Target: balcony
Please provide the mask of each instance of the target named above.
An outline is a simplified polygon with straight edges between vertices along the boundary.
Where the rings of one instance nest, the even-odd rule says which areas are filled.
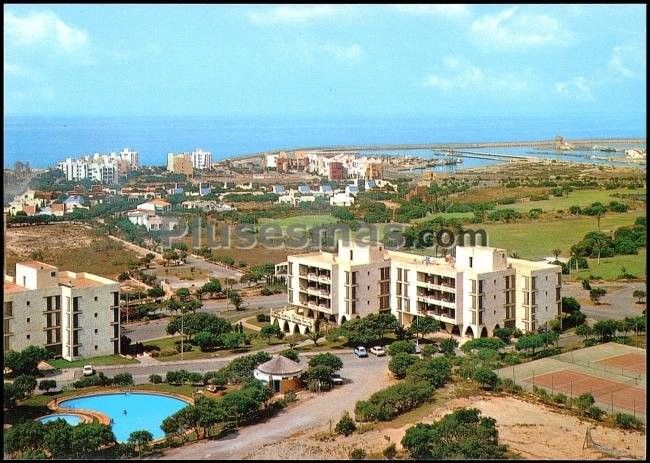
[[[434,310],[421,310],[417,309],[417,315],[422,316],[429,316],[440,320],[440,321],[456,324],[455,312],[442,312]]]
[[[418,301],[428,304],[436,304],[441,306],[455,309],[456,305],[455,301],[447,300],[434,297],[430,296],[418,296]]]

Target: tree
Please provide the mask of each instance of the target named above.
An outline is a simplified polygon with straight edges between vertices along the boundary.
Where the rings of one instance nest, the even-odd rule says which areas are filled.
[[[287,349],[283,351],[279,354],[287,358],[296,362],[300,361],[299,360],[299,352],[295,350],[291,349]]]
[[[297,334],[293,334],[291,335],[285,336],[284,341],[288,344],[290,349],[294,349],[295,347],[306,339],[303,335]]]
[[[41,421],[28,420],[15,425],[4,431],[4,445],[5,451],[9,454],[14,454],[32,449],[37,449],[41,447],[45,433],[45,426]]]
[[[417,317],[415,321],[411,324],[410,328],[417,334],[419,333],[422,339],[426,334],[436,332],[440,329],[441,325],[440,321],[434,318],[429,316],[423,317]]]
[[[581,324],[576,327],[576,334],[585,337],[585,341],[587,341],[589,337],[593,332],[590,326],[586,324]]]
[[[225,348],[230,349],[236,349],[242,346],[250,343],[250,340],[246,334],[242,332],[233,331],[224,333],[219,337],[221,342]]]
[[[116,386],[121,387],[130,386],[134,384],[134,380],[132,374],[127,372],[123,372],[125,373],[119,373],[113,376],[113,384]]]
[[[417,362],[418,358],[416,356],[406,353],[398,353],[392,357],[388,366],[389,370],[398,378],[404,378],[409,367]]]
[[[315,367],[321,365],[326,366],[330,368],[334,371],[338,371],[343,367],[343,363],[341,359],[337,356],[331,353],[321,353],[314,356],[310,359],[308,363],[309,367]]]
[[[151,374],[149,377],[149,381],[153,384],[157,384],[162,383],[163,380],[161,376],[157,374]]]
[[[196,345],[198,345],[201,352],[206,352],[214,349],[221,344],[221,338],[220,336],[208,331],[201,331],[194,336],[193,341]]]
[[[97,451],[102,447],[111,444],[115,442],[115,437],[111,429],[110,425],[106,425],[98,423],[85,423],[72,427],[71,447],[76,452],[77,456],[88,453]]]
[[[131,432],[128,438],[128,443],[135,446],[137,448],[140,458],[142,455],[142,451],[148,448],[149,443],[153,441],[153,435],[149,431],[145,430],[137,430],[132,432]]]
[[[202,292],[205,293],[210,294],[211,297],[215,297],[214,296],[222,291],[221,282],[217,279],[211,279],[201,287]]]
[[[513,335],[513,330],[510,328],[497,328],[493,330],[493,335],[498,338],[502,340],[505,344],[510,344],[512,335]]]
[[[646,292],[642,290],[635,290],[633,293],[633,297],[636,298],[637,298],[637,303],[639,304],[643,303],[642,299],[646,297]]]
[[[307,339],[311,340],[314,344],[316,347],[318,344],[318,340],[322,337],[322,333],[320,331],[320,326],[318,321],[316,321],[315,327],[313,331],[311,331],[305,335]]]
[[[441,388],[451,376],[451,365],[448,359],[443,357],[437,357],[439,358],[434,358],[418,361],[408,368],[406,372],[406,377],[414,381],[419,381],[424,380],[436,388]]]
[[[492,417],[481,417],[479,409],[460,409],[431,424],[420,423],[408,429],[401,441],[402,445],[414,459],[455,459],[459,458],[468,459],[502,459],[505,454],[505,446],[499,444],[496,422]]]
[[[542,347],[544,344],[544,339],[540,335],[535,334],[531,334],[520,337],[515,344],[515,350],[525,350],[532,349],[532,355],[534,355],[536,349]]]
[[[332,368],[326,365],[318,365],[309,368],[305,371],[304,376],[311,388],[323,389],[327,390],[331,388],[332,382],[332,374],[335,372]]]
[[[350,416],[349,412],[346,410],[342,417],[337,423],[335,428],[335,432],[342,435],[347,436],[353,433],[356,429],[356,425],[354,421]]]
[[[242,297],[239,292],[231,290],[229,293],[229,298],[231,303],[235,306],[235,310],[239,311],[243,305],[244,301]]]
[[[279,340],[283,333],[281,329],[278,324],[271,324],[265,326],[261,328],[260,333],[261,336],[267,338],[267,342],[269,345],[273,336],[277,337]]]
[[[5,356],[5,366],[12,370],[12,376],[27,375],[35,376],[38,372],[38,364],[42,361],[51,358],[51,352],[42,347],[32,345],[19,352],[13,351],[9,351]]]
[[[593,326],[593,332],[599,334],[601,342],[606,342],[610,341],[615,334],[618,328],[618,324],[616,320],[599,320]]]
[[[23,399],[29,397],[36,388],[37,386],[37,381],[35,376],[27,375],[20,375],[14,379],[13,383],[18,399]]]
[[[490,368],[486,367],[480,367],[475,370],[473,375],[473,379],[477,382],[483,387],[487,389],[493,390],[496,386],[498,384],[499,378]]]
[[[176,296],[183,302],[187,301],[190,298],[191,294],[189,289],[187,288],[179,288],[176,292]]]
[[[172,335],[180,332],[182,324],[184,334],[191,337],[200,332],[209,332],[218,336],[224,333],[230,332],[233,329],[230,322],[213,314],[204,312],[185,315],[181,324],[181,317],[177,316],[172,318],[169,322],[166,329],[167,333]]]
[[[38,385],[38,389],[45,392],[46,394],[50,389],[54,389],[58,386],[56,380],[50,379],[45,379],[40,381]]]
[[[165,296],[165,292],[163,288],[159,286],[155,286],[149,289],[148,288],[147,294],[149,297],[156,298],[160,298]]]
[[[561,253],[562,252],[561,249],[557,248],[554,248],[552,251],[553,255],[554,254],[556,262],[558,259],[558,257]]]
[[[395,341],[388,346],[388,351],[389,355],[394,356],[400,353],[415,354],[416,348],[415,344],[410,341],[402,340],[400,341]]]
[[[43,447],[55,458],[62,458],[67,456],[71,453],[70,442],[72,435],[72,426],[62,419],[50,422],[45,424],[45,433],[43,437]]]
[[[590,298],[594,303],[599,304],[600,298],[604,296],[607,292],[605,288],[595,287],[590,290]]]
[[[458,341],[456,339],[449,337],[451,338],[444,339],[440,344],[441,350],[444,354],[444,355],[448,357],[452,357],[455,356],[455,349],[456,349],[458,345]]]

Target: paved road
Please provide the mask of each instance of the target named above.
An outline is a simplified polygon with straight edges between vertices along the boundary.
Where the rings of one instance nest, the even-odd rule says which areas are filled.
[[[323,425],[332,420],[333,425],[338,421],[345,410],[352,411],[356,402],[367,397],[393,382],[387,369],[388,357],[370,357],[358,360],[353,354],[338,354],[343,360],[344,366],[341,372],[342,377],[348,379],[347,383],[328,392],[320,394],[307,394],[309,398],[301,398],[297,405],[264,422],[240,428],[237,433],[218,440],[207,440],[168,451],[161,457],[148,459],[216,460],[221,459],[243,459],[261,447],[288,437],[297,432]]]
[[[134,342],[156,339],[167,335],[166,329],[169,319],[160,319],[147,322],[139,322],[122,325],[122,333],[130,338]],[[259,308],[269,309],[282,307],[287,304],[287,297],[285,293],[267,296],[256,296],[245,299],[245,303],[244,310],[239,312],[242,319],[255,310]],[[198,311],[224,315],[228,309],[228,314],[236,314],[232,305],[224,299],[222,300],[209,300],[203,301],[203,307]]]

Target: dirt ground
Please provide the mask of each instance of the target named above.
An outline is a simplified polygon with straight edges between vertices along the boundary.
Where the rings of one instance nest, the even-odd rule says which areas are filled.
[[[431,405],[430,412],[416,422],[431,422],[460,407],[474,407],[480,409],[482,414],[496,419],[500,442],[508,445],[508,449],[524,459],[602,459],[608,457],[593,449],[583,449],[582,445],[589,423],[570,415],[557,412],[547,406],[510,397],[479,396],[468,398],[456,398],[439,405]],[[374,429],[361,434],[357,432],[347,437],[340,436],[331,441],[318,441],[313,436],[318,432],[327,431],[328,426],[317,429],[311,429],[260,449],[246,458],[251,459],[348,459],[350,451],[355,448],[363,448],[369,456],[381,457],[378,453],[392,442],[397,443],[397,450],[403,450],[400,443],[405,431],[415,423],[393,427],[378,426]],[[592,439],[598,444],[618,451],[622,455],[640,459],[645,457],[645,435],[638,432],[630,432],[598,426],[591,431]]]
[[[138,256],[133,252],[126,249],[119,243],[101,236],[94,236],[93,231],[80,225],[62,224],[7,228],[5,236],[5,243],[6,273],[13,275],[15,271],[15,262],[30,260],[39,260],[49,264],[57,266],[62,270],[68,270],[78,272],[88,272],[111,278],[115,278],[119,273],[128,270],[128,260],[136,260]]]

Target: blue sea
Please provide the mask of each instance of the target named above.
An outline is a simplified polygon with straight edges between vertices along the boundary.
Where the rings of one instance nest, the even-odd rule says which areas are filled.
[[[27,161],[34,167],[42,168],[55,165],[61,159],[99,152],[120,151],[124,146],[137,150],[143,165],[165,165],[167,152],[189,151],[198,148],[211,151],[216,161],[231,156],[284,148],[368,144],[475,142],[553,139],[558,133],[567,138],[646,137],[645,119],[619,113],[605,116],[527,117],[428,117],[400,118],[378,117],[339,118],[313,117],[308,118],[255,116],[215,117],[80,117],[6,116],[4,122],[4,167],[12,167],[15,161]],[[490,161],[466,158],[463,167],[489,165]]]

